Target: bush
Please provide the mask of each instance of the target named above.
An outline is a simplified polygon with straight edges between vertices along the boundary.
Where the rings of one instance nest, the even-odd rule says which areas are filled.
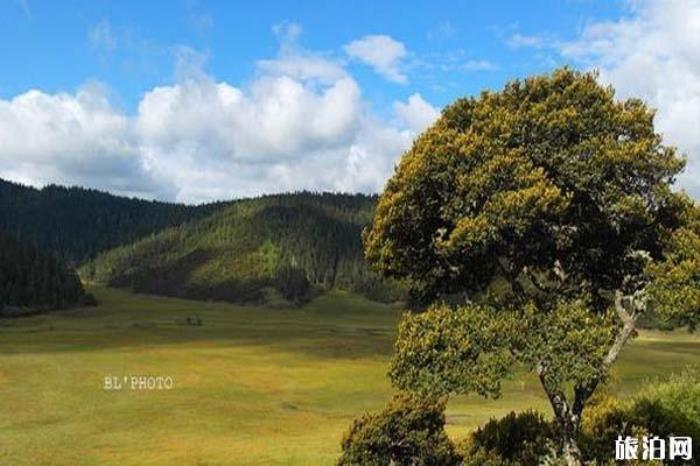
[[[581,424],[581,432],[579,436],[578,443],[583,455],[586,460],[598,465],[605,465],[614,460],[615,442],[618,436],[638,438],[648,434],[648,430],[634,420],[632,414],[632,406],[630,401],[624,401],[612,396],[603,396],[595,400],[584,412]]]
[[[365,415],[354,421],[349,431],[345,435],[342,442],[342,455],[338,462],[338,466],[383,466],[387,465],[408,466],[455,466],[460,464],[461,459],[444,430],[445,419],[444,412],[446,399],[433,400],[400,391],[392,400],[387,407],[378,413]]]
[[[695,439],[700,439],[700,373],[697,368],[670,377],[668,381],[649,385],[633,398],[625,400],[620,400],[613,397],[602,398],[584,412],[579,443],[585,458],[598,464],[608,464],[614,455],[614,445],[618,435],[640,438],[649,433],[659,436],[666,439],[670,436],[689,436],[694,439],[693,446],[693,458],[700,458],[700,443]],[[666,462],[666,464],[689,464],[685,461]]]
[[[551,453],[553,446],[550,439],[554,438],[555,432],[554,425],[534,410],[516,414],[515,411],[500,419],[493,419],[471,434],[460,446],[460,450],[464,458],[463,466],[527,466],[541,464],[544,457]]]

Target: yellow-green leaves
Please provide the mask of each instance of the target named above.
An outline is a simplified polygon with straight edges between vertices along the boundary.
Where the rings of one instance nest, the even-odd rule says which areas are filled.
[[[508,373],[513,360],[509,348],[508,336],[512,334],[512,321],[504,314],[498,315],[491,309],[470,305],[453,309],[442,305],[433,307],[421,314],[406,314],[400,326],[390,373],[393,382],[398,388],[436,395],[474,392],[484,396],[498,397],[500,393],[500,382]]]
[[[384,409],[378,412],[364,415],[354,421],[350,429],[343,437],[342,446],[343,453],[337,462],[338,466],[438,465],[443,466],[457,466],[461,464],[461,458],[444,430],[446,399],[428,398],[405,392],[398,392]]]
[[[392,380],[399,388],[443,394],[475,392],[485,396],[498,396],[500,382],[515,359],[539,372],[563,424],[569,409],[558,394],[566,387],[577,387],[572,409],[580,411],[633,331],[637,318],[652,302],[658,313],[691,324],[697,321],[700,301],[700,215],[671,185],[685,162],[654,130],[652,110],[639,100],[615,101],[613,89],[598,84],[596,75],[563,68],[550,74],[508,83],[503,90],[457,101],[444,110],[440,119],[419,138],[403,158],[380,199],[372,227],[364,233],[366,259],[381,273],[409,279],[422,303],[458,293],[475,303],[453,309],[441,305],[422,314],[406,316],[401,326],[391,371]]]
[[[675,320],[680,324],[688,324],[691,329],[695,329],[700,321],[700,209],[691,202],[687,207],[682,227],[674,231],[667,246],[666,257],[664,261],[653,263],[649,266],[649,272],[653,278],[649,292],[652,305],[657,316],[670,320]]]
[[[519,361],[523,362],[533,370],[540,370],[547,386],[562,389],[569,382],[579,387],[606,378],[608,367],[604,366],[603,361],[614,338],[615,324],[612,310],[602,314],[591,313],[589,303],[584,300],[567,301],[561,300],[549,311],[542,310],[532,303],[525,306],[518,321],[520,329],[516,333],[520,338],[515,342],[514,351]]]
[[[428,297],[451,292],[479,293],[501,270],[491,265],[504,258],[512,266],[551,269],[557,260],[563,264],[572,279],[588,283],[590,288],[617,288],[629,272],[624,270],[626,251],[644,249],[656,254],[660,247],[662,234],[676,222],[675,213],[665,207],[674,195],[668,188],[685,163],[672,147],[665,147],[653,126],[653,112],[639,100],[615,101],[613,89],[598,85],[595,75],[564,68],[551,74],[512,82],[499,92],[486,92],[478,97],[459,100],[445,109],[439,121],[416,140],[412,148],[404,155],[379,202],[374,221],[364,238],[367,259],[380,273],[412,279]]]

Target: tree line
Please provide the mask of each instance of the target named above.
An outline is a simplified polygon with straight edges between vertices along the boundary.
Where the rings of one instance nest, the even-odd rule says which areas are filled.
[[[50,254],[42,252],[34,246],[23,243],[8,235],[0,233],[0,316],[13,316],[50,309],[59,309],[80,304],[91,304],[95,299],[86,294],[75,271]]]
[[[73,263],[81,263],[92,258],[101,251],[132,242],[144,236],[178,224],[210,214],[221,205],[216,203],[197,206],[160,202],[117,196],[91,189],[51,185],[38,189],[0,179],[0,231]]]

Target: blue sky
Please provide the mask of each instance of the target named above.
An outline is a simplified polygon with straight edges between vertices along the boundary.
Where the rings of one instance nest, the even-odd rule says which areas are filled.
[[[585,0],[524,2],[520,1],[497,2],[445,1],[414,2],[396,1],[313,1],[211,2],[190,0],[165,2],[149,1],[67,1],[3,0],[0,4],[0,38],[3,63],[0,97],[8,98],[32,88],[38,88],[48,92],[71,91],[91,79],[107,83],[131,112],[143,93],[157,85],[169,83],[174,79],[175,52],[178,47],[189,47],[207,55],[206,70],[218,79],[243,85],[255,73],[255,61],[276,55],[278,41],[272,28],[286,22],[297,23],[303,30],[301,41],[306,48],[330,55],[338,55],[345,44],[369,34],[385,34],[405,44],[409,52],[407,71],[411,76],[410,85],[399,85],[389,82],[357,63],[351,67],[367,96],[381,106],[417,91],[440,107],[459,96],[501,86],[505,80],[550,69],[553,63],[562,63],[560,57],[528,48],[515,48],[507,44],[513,34],[546,34],[559,40],[572,39],[589,22],[619,17],[625,10],[625,3]],[[474,69],[441,71],[451,60],[455,62],[474,62]],[[487,69],[479,69],[478,62],[491,64]]]
[[[0,176],[35,185],[54,183],[79,184],[126,194],[192,202],[298,189],[379,191],[394,164],[416,135],[434,120],[440,108],[458,97],[500,87],[509,79],[548,71],[563,64],[601,70],[601,80],[616,85],[622,97],[638,94],[660,110],[659,128],[690,157],[691,166],[681,185],[693,193],[700,192],[695,161],[698,157],[700,114],[690,106],[699,98],[700,56],[696,37],[700,36],[700,2],[696,0],[596,1],[393,1],[215,2],[189,0],[164,2],[0,0]],[[663,82],[671,71],[674,82]]]

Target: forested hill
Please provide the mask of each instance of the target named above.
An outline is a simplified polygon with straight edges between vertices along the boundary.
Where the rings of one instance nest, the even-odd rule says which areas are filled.
[[[83,278],[113,286],[130,287],[136,291],[201,299],[218,299],[239,302],[254,302],[283,297],[292,302],[304,301],[315,291],[333,288],[341,288],[356,291],[375,299],[390,300],[401,298],[403,290],[395,284],[383,281],[370,272],[364,260],[361,242],[361,229],[371,221],[377,197],[358,195],[297,193],[265,196],[260,198],[236,201],[205,218],[165,230],[159,233],[99,255],[79,270]]]
[[[116,196],[95,190],[74,187],[70,188],[52,185],[39,190],[0,179],[0,229],[25,243],[33,245],[46,252],[50,252],[71,262],[82,262],[93,257],[99,252],[124,244],[130,243],[142,237],[159,231],[165,228],[208,215],[225,204],[211,204],[199,206],[191,206],[143,200]]]
[[[51,255],[40,251],[32,245],[23,243],[8,235],[0,233],[0,317],[68,307],[78,304],[90,304],[92,300],[91,296],[86,295],[79,279],[74,270],[69,269],[64,263]]]

